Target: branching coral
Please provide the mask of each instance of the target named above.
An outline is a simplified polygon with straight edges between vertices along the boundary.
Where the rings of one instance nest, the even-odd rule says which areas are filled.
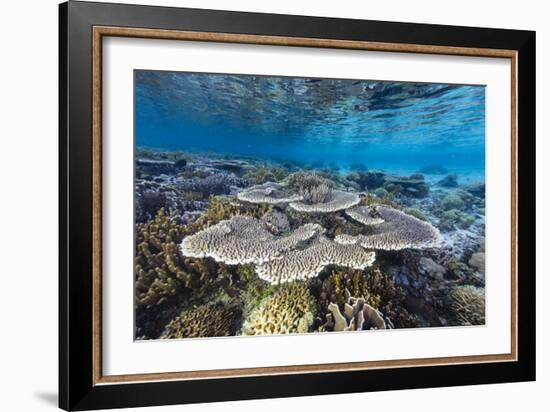
[[[180,280],[187,280],[189,276],[178,264],[179,257],[176,244],[181,241],[184,229],[161,209],[153,221],[137,225],[136,238],[136,249],[135,268],[136,280],[135,287],[137,305],[148,305],[160,303],[166,296],[175,295]]]
[[[451,288],[448,298],[448,303],[453,316],[458,323],[462,325],[485,325],[485,289],[469,285],[461,285]]]
[[[430,224],[396,209],[385,206],[373,206],[373,212],[381,218],[385,222],[369,226],[373,233],[368,235],[349,236],[345,234],[336,236],[335,241],[342,244],[359,244],[364,247],[369,249],[390,250],[397,250],[411,248],[426,248],[439,246],[441,242],[441,237],[438,230]]]
[[[323,177],[318,174],[310,172],[297,172],[289,176],[287,180],[289,187],[297,191],[302,197],[305,203],[310,204],[325,203],[330,199],[334,185],[332,181]]]
[[[262,302],[250,315],[245,321],[243,325],[243,334],[248,335],[264,335],[275,334],[304,333],[309,331],[314,319],[314,304],[313,299],[305,283],[294,282],[283,287],[273,296]]]
[[[179,224],[175,216],[167,214],[162,208],[154,219],[145,223],[137,225],[136,232],[135,283],[136,305],[140,307],[161,304],[168,298],[177,294],[180,288],[197,289],[218,276],[218,265],[213,261],[193,259],[184,256],[180,253],[178,245],[181,241],[188,228]]]
[[[228,308],[219,303],[215,305],[203,305],[193,309],[184,310],[174,319],[168,324],[160,337],[162,339],[172,339],[227,336],[235,333],[235,324],[240,314],[240,310],[233,308]]]
[[[305,249],[292,251],[283,255],[279,258],[273,259],[257,266],[256,270],[260,278],[265,280],[272,284],[288,282],[294,280],[301,280],[317,276],[327,265],[335,265],[360,269],[371,266],[375,259],[375,252],[367,251],[356,245],[341,245],[321,236],[319,239],[315,241]]]
[[[254,218],[243,216],[235,216],[229,220],[225,220],[200,232],[185,238],[181,245],[181,251],[184,256],[197,258],[210,257],[217,261],[229,264],[261,263],[276,258],[283,252],[291,250],[301,242],[306,241],[322,231],[321,227],[316,224],[306,224],[287,235],[281,236],[273,236],[261,222]]]

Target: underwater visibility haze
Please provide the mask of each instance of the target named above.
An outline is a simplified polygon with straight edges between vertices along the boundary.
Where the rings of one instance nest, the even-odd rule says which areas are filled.
[[[135,70],[134,75],[135,109],[135,339],[163,339],[299,333],[358,331],[401,328],[485,325],[485,86],[367,80],[308,78]]]

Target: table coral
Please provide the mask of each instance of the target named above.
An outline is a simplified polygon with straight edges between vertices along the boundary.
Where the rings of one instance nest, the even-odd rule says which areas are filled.
[[[245,321],[243,325],[243,335],[263,335],[297,333],[304,333],[309,331],[314,319],[314,302],[306,283],[294,282],[283,287],[272,296],[263,301],[249,316]]]
[[[285,185],[271,182],[268,182],[261,185],[253,186],[238,193],[237,198],[242,201],[252,203],[282,204],[301,200],[302,196],[299,194],[290,192]]]
[[[257,266],[256,270],[260,278],[265,280],[272,284],[282,283],[297,280],[301,280],[317,276],[327,265],[336,265],[358,269],[362,269],[371,265],[375,259],[375,253],[371,251],[367,251],[357,245],[342,245],[321,236],[319,239],[304,249],[292,251],[283,255],[279,258],[268,261]]]
[[[228,264],[262,263],[271,260],[292,249],[300,243],[309,239],[323,231],[318,224],[306,224],[285,235],[276,236],[269,232],[264,224],[257,219],[244,216],[235,216],[228,220],[224,220],[217,224],[185,238],[181,244],[181,255],[195,258],[212,257],[214,260]]]
[[[296,211],[308,213],[329,213],[347,209],[360,203],[360,198],[358,194],[353,192],[347,192],[340,190],[332,190],[329,195],[325,198],[323,202],[315,203],[310,204],[302,201],[294,202],[290,203],[289,206]]]
[[[365,248],[369,249],[388,250],[397,250],[411,248],[427,248],[440,246],[441,238],[439,231],[429,223],[407,214],[399,210],[386,206],[373,206],[373,212],[385,222],[374,225],[368,225],[373,234],[353,236],[344,234],[336,236],[335,241],[342,244],[359,244]]]

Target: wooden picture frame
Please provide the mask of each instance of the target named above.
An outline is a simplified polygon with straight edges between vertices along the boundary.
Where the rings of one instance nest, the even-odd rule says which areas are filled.
[[[59,76],[60,98],[60,164],[60,236],[59,311],[60,331],[59,406],[66,410],[78,410],[281,397],[535,380],[535,36],[535,32],[279,15],[82,2],[60,4],[60,67]],[[510,225],[512,229],[511,256],[511,353],[504,354],[267,367],[124,375],[102,375],[102,180],[109,178],[102,174],[102,42],[106,36],[137,38],[328,48],[445,55],[493,57],[511,60],[512,92],[510,114],[512,140],[511,175],[512,188]]]

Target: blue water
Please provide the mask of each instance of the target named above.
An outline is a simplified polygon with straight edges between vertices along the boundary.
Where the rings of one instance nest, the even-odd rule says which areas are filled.
[[[287,161],[349,169],[358,166],[389,170],[414,170],[427,165],[442,165],[451,170],[483,173],[485,160],[485,86],[480,86],[357,80],[323,79],[153,71],[135,71],[135,133],[137,146],[184,151],[211,152],[270,160]]]

